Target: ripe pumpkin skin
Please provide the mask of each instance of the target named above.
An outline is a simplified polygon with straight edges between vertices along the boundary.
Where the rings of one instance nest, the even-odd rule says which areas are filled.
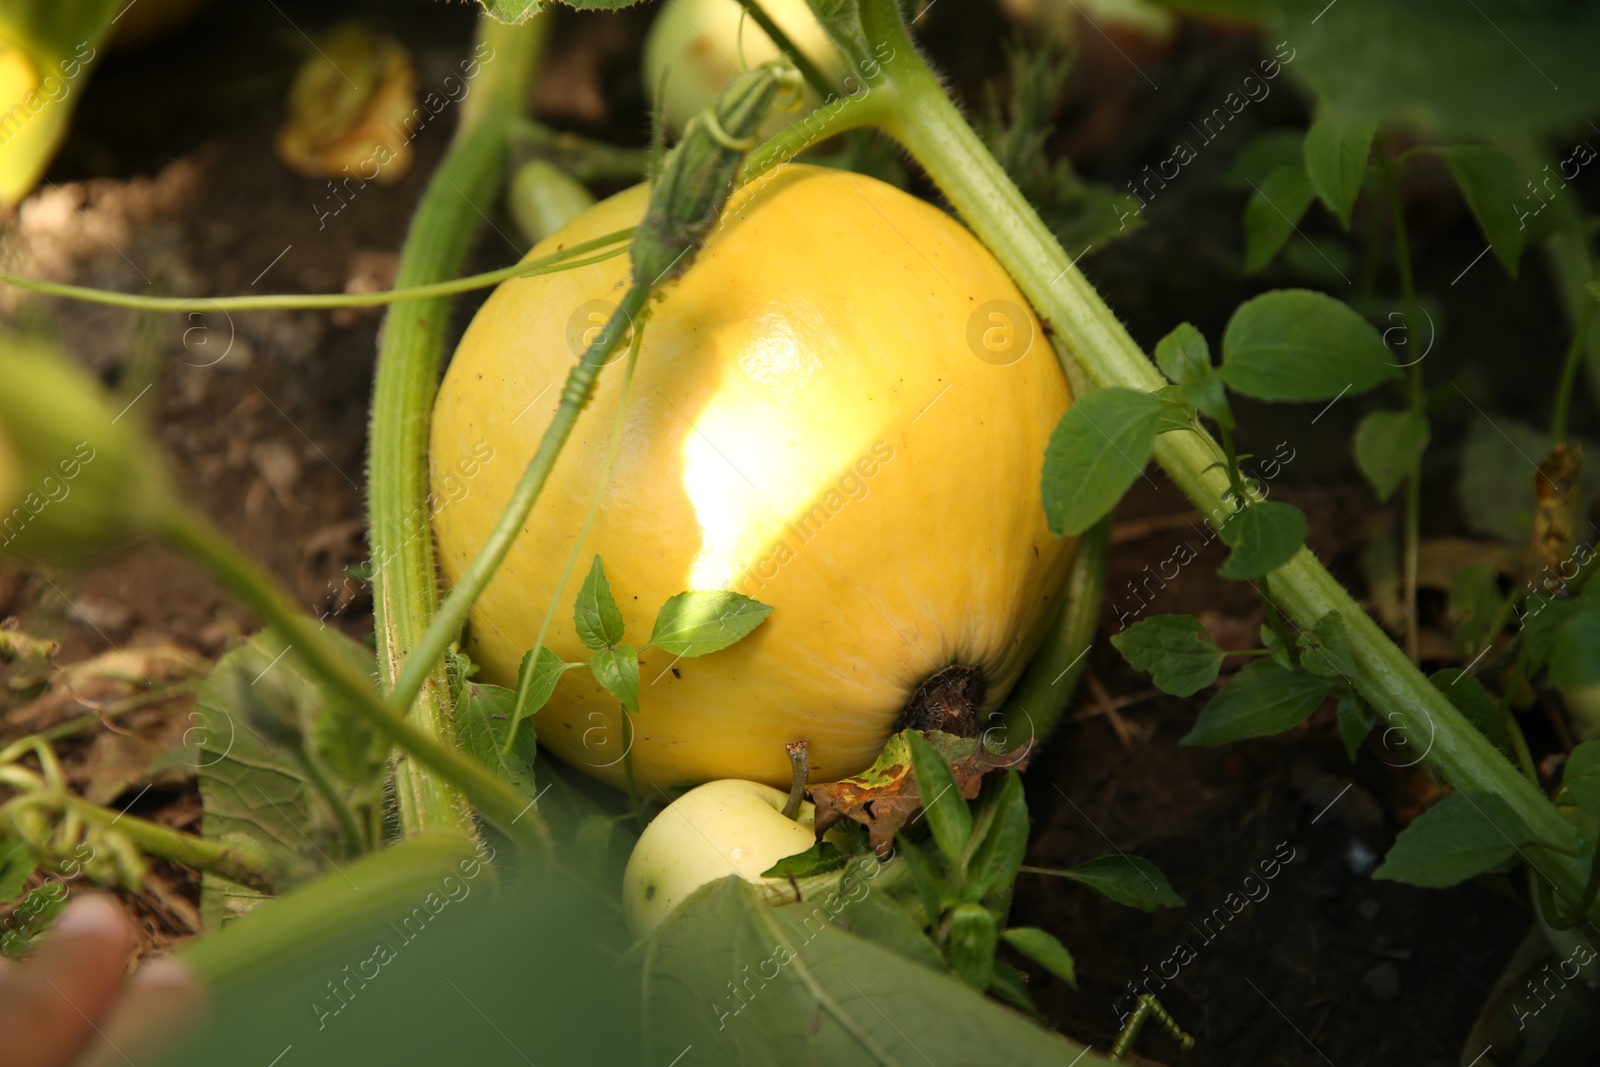
[[[589,659],[571,624],[575,593],[595,554],[601,555],[635,647],[647,641],[658,606],[683,589],[734,589],[776,608],[742,643],[703,658],[677,660],[656,648],[640,655],[642,713],[634,721],[633,769],[642,789],[734,776],[784,786],[791,776],[783,742],[809,739],[813,781],[856,774],[874,760],[917,684],[953,662],[980,667],[988,683],[985,711],[997,709],[1044,633],[1076,544],[1048,533],[1038,488],[1045,443],[1070,401],[1064,376],[1031,311],[1032,348],[1006,367],[979,359],[967,342],[972,310],[996,298],[1027,308],[1011,279],[972,235],[937,209],[873,178],[793,164],[741,191],[691,270],[652,305],[611,477],[545,642],[566,661]],[[575,355],[567,337],[574,311],[590,300],[618,300],[628,285],[627,258],[621,255],[598,265],[503,283],[473,319],[445,376],[433,415],[430,455],[440,567],[453,583],[482,544],[550,420]],[[513,686],[521,654],[530,647],[588,508],[616,416],[622,359],[607,366],[525,527],[472,613],[466,649],[490,682]],[[536,721],[540,742],[574,765],[615,784],[622,782],[620,707],[587,670],[568,671]],[[648,193],[637,186],[595,206],[528,254],[537,256],[638,222]]]

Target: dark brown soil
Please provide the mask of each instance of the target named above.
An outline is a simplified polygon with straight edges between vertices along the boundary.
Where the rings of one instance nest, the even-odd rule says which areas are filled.
[[[1026,777],[1036,831],[1028,863],[1061,867],[1116,849],[1159,864],[1189,907],[1145,916],[1059,880],[1023,875],[1014,920],[1055,931],[1076,955],[1081,989],[1038,979],[1039,1006],[1063,1031],[1106,1050],[1135,987],[1155,993],[1199,1043],[1186,1055],[1151,1027],[1139,1050],[1172,1064],[1452,1064],[1484,997],[1530,921],[1525,906],[1477,886],[1430,892],[1368,877],[1395,834],[1433,792],[1425,776],[1371,747],[1351,767],[1326,711],[1287,736],[1212,750],[1179,747],[1200,703],[1158,695],[1104,641],[1118,626],[1108,605],[1083,692]],[[332,290],[388,283],[411,210],[451,131],[447,120],[421,133],[412,172],[395,186],[371,186],[319,228],[322,184],[290,175],[270,147],[306,31],[329,24],[320,4],[282,0],[276,5],[217,3],[192,30],[149,50],[109,58],[84,94],[73,135],[49,175],[57,189],[23,211],[24,266],[47,275],[108,287],[203,294]],[[310,613],[329,616],[356,637],[370,631],[370,604],[343,581],[345,567],[363,560],[363,451],[378,315],[277,312],[163,324],[156,384],[134,407],[163,444],[185,493],[296,590]],[[1305,122],[1304,106],[1284,82],[1147,211],[1145,230],[1085,260],[1087,272],[1145,345],[1187,318],[1216,339],[1232,308],[1255,291],[1289,282],[1275,274],[1239,276],[1241,194],[1217,179],[1253,130]],[[244,611],[186,564],[155,549],[134,549],[75,574],[0,570],[0,614],[63,642],[62,662],[165,640],[210,656],[251,623]],[[1223,92],[1256,58],[1250,33],[1192,26],[1171,46],[1120,55],[1089,40],[1057,141],[1088,176],[1118,188],[1164,152],[1191,109]],[[1420,289],[1447,295],[1454,366],[1471,365],[1509,413],[1539,413],[1553,375],[1531,365],[1560,350],[1564,331],[1540,263],[1530,258],[1514,286],[1488,261],[1457,288],[1448,282],[1482,245],[1461,205],[1434,197],[1418,220]],[[1353,589],[1373,507],[1348,458],[1356,405],[1343,405],[1314,425],[1302,408],[1244,410],[1245,448],[1269,456],[1280,440],[1293,443],[1281,490],[1310,513],[1314,545]],[[649,13],[560,18],[538,103],[551,123],[637,144],[647,128],[633,59]],[[1197,540],[1187,502],[1156,473],[1124,504],[1110,589],[1113,599],[1184,539]],[[999,70],[1004,21],[987,3],[937,5],[918,28],[970,101]],[[472,22],[467,5],[365,2],[341,6],[399,35],[413,49],[424,86],[466,51]],[[1228,647],[1253,644],[1261,609],[1251,588],[1214,577],[1215,547],[1164,589],[1153,611],[1194,611]],[[46,301],[47,313],[71,351],[113,384],[136,382],[136,315]],[[139,908],[152,952],[193,930],[194,878],[165,866]],[[173,825],[193,827],[199,809],[191,780],[178,775],[143,793],[133,784],[108,801]],[[1449,491],[1460,417],[1440,415],[1427,534],[1460,532]],[[74,767],[98,759],[94,732],[63,746]],[[515,251],[491,229],[481,259],[496,266]],[[1194,954],[1173,976],[1177,946]]]

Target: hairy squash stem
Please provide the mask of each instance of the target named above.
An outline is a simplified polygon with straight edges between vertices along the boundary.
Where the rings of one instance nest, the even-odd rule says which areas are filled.
[[[168,545],[203,566],[237,594],[263,623],[276,629],[307,668],[373,728],[407,753],[407,760],[421,761],[430,773],[417,778],[437,781],[470,801],[486,817],[534,857],[548,853],[549,834],[539,816],[519,794],[478,763],[458,751],[453,743],[431,735],[397,708],[385,703],[368,678],[324,640],[319,623],[295,609],[272,577],[234,545],[203,516],[177,504],[162,519],[158,534]]]
[[[307,294],[268,294],[213,298],[177,297],[152,297],[0,274],[0,284],[88,303],[152,312],[199,314],[267,310],[310,310],[378,306],[453,295],[496,286],[509,279],[539,274],[556,268],[569,269],[603,261],[623,252],[634,231],[630,228],[595,238],[549,256],[458,279],[368,293]]]
[[[869,99],[882,102],[883,129],[904,146],[1003,265],[1071,353],[1098,383],[1151,392],[1167,384],[952,104],[933,73],[915,52],[895,0],[860,0],[861,23],[867,40],[895,48],[895,62],[885,64]],[[1270,575],[1277,608],[1303,630],[1330,612],[1339,612],[1348,631],[1358,675],[1350,681],[1410,747],[1458,789],[1491,791],[1507,801],[1538,840],[1576,854],[1579,832],[1419,671],[1313,555],[1304,548]],[[1207,514],[1225,509],[1226,476],[1217,465],[1221,451],[1211,436],[1199,428],[1161,434],[1153,447],[1156,460],[1191,501]],[[1557,852],[1529,862],[1571,902],[1582,900],[1590,873],[1576,857]]]
[[[438,384],[450,304],[447,296],[395,305],[385,317],[376,370],[369,447],[369,527],[379,681],[386,690],[394,686],[404,662],[434,617],[438,604],[427,469],[428,424]],[[515,28],[481,16],[478,36],[494,50],[476,80],[454,142],[430,181],[404,242],[395,284],[398,289],[428,284],[458,275],[483,221],[479,205],[490,204],[507,170],[511,129],[518,120],[549,17],[536,17]],[[404,756],[395,762],[394,779],[402,832],[406,837],[430,829],[472,834],[472,816],[460,794],[439,777],[420,772]],[[427,659],[425,675],[403,700],[418,733],[435,746],[442,740],[454,755],[453,708],[442,663],[437,656]],[[542,827],[535,810],[526,817]]]

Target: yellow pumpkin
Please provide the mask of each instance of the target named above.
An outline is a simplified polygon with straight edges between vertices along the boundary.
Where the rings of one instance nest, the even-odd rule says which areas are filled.
[[[630,759],[642,789],[735,776],[781,786],[792,776],[784,742],[809,739],[813,781],[844,778],[870,765],[921,684],[933,676],[977,684],[978,718],[1000,706],[1052,618],[1075,544],[1050,535],[1040,503],[1040,476],[1046,440],[1070,401],[1067,384],[1049,344],[1009,276],[970,233],[938,209],[874,178],[793,164],[739,191],[693,267],[650,306],[619,450],[586,541],[574,546],[600,475],[616,417],[624,361],[609,364],[523,531],[472,613],[466,649],[489,681],[511,686],[575,546],[578,558],[545,643],[566,661],[588,660],[571,620],[578,585],[598,553],[635,645],[646,643],[659,605],[680,591],[734,589],[775,609],[742,643],[700,658],[678,660],[656,648],[640,654],[641,694]],[[430,457],[439,563],[448,582],[457,578],[483,543],[555,410],[565,377],[590,332],[630,284],[625,255],[600,264],[503,283],[475,316],[450,363],[433,414]],[[613,783],[623,780],[621,708],[587,670],[571,670],[535,719],[540,743],[574,765]],[[596,205],[528,254],[537,257],[640,221],[648,191],[639,186]]]

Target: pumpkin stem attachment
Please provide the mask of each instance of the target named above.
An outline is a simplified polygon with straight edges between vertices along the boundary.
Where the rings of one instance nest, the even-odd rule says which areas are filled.
[[[978,717],[987,689],[987,682],[980,668],[959,664],[952,664],[929,677],[919,685],[906,705],[896,726],[895,730],[913,729],[925,732],[935,730],[971,738],[979,735]]]
[[[792,768],[792,781],[790,793],[782,812],[785,818],[795,821],[805,796],[809,772],[808,739],[802,739],[798,741],[786,743],[786,749]]]

